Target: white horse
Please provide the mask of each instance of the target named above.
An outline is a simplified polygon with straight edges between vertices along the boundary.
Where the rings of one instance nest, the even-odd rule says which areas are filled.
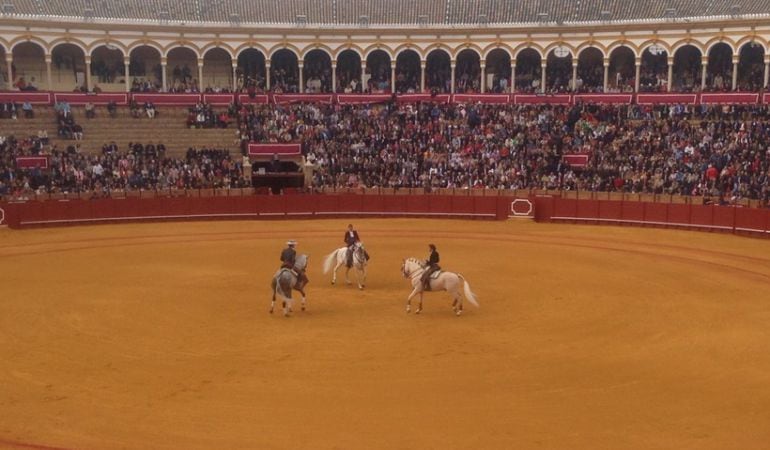
[[[367,254],[363,245],[360,241],[354,244],[353,255],[353,266],[356,270],[358,289],[364,289],[366,280]],[[336,284],[336,272],[339,267],[347,264],[347,255],[348,247],[342,247],[325,256],[323,267],[323,273],[326,274],[333,268],[333,273],[332,284]],[[345,280],[347,284],[351,284],[349,277],[350,267],[347,267],[345,274]]]
[[[475,306],[479,307],[475,295],[471,290],[469,284],[462,275],[451,272],[443,271],[432,274],[429,284],[431,291],[438,291],[445,290],[451,294],[453,298],[453,309],[456,315],[461,315],[463,308],[463,300],[460,290],[461,283],[463,283],[463,292],[466,299]],[[411,312],[411,299],[418,294],[420,295],[420,301],[419,306],[415,313],[418,314],[422,311],[423,305],[423,296],[424,288],[421,279],[423,274],[427,269],[427,264],[423,261],[416,258],[409,258],[403,261],[401,270],[404,277],[410,279],[413,289],[407,299],[406,312]]]
[[[292,310],[293,300],[291,294],[293,289],[301,292],[301,308],[304,312],[306,308],[306,295],[304,291],[305,282],[299,280],[298,273],[302,271],[306,270],[309,256],[302,254],[296,257],[295,262],[294,269],[281,268],[274,276],[271,283],[271,287],[273,291],[271,304],[269,313],[273,313],[276,297],[278,295],[283,298],[282,304],[284,316],[288,317]]]

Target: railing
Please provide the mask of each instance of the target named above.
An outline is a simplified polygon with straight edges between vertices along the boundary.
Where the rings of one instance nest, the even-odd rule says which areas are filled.
[[[259,94],[251,96],[241,93],[132,93],[104,93],[96,94],[57,92],[0,92],[0,102],[29,102],[34,105],[52,105],[60,101],[65,101],[74,106],[83,105],[90,102],[96,105],[105,105],[110,102],[123,106],[129,104],[131,100],[141,103],[148,101],[160,106],[189,106],[203,101],[216,106],[225,106],[236,101],[246,104],[280,104],[303,103],[332,104],[364,104],[383,103],[393,100],[403,103],[411,103],[421,101],[431,101],[441,103],[525,104],[560,104],[569,105],[579,103],[610,104],[639,104],[643,105],[664,104],[770,104],[770,93],[754,92],[732,92],[676,93],[613,93],[535,94],[516,93],[506,94],[439,94],[435,96],[428,94]]]

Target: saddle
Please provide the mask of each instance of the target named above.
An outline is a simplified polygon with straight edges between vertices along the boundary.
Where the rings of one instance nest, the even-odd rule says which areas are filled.
[[[429,277],[429,279],[436,279],[440,276],[439,275],[444,271],[440,269],[432,273]]]

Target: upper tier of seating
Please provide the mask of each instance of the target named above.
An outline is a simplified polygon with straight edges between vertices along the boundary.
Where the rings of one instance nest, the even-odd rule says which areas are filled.
[[[202,22],[230,22],[237,14],[237,20],[248,23],[277,24],[296,24],[298,16],[304,16],[309,26],[359,26],[363,15],[371,25],[466,25],[486,22],[490,24],[551,22],[560,23],[574,23],[578,22],[661,19],[669,17],[688,18],[727,16],[767,15],[770,10],[770,0],[745,0],[741,2],[722,0],[652,0],[645,2],[628,2],[616,0],[426,0],[284,0],[278,3],[272,0],[251,0],[247,1],[225,0],[123,0],[119,2],[103,0],[4,0],[6,14],[36,16],[92,17],[110,19],[168,20]]]

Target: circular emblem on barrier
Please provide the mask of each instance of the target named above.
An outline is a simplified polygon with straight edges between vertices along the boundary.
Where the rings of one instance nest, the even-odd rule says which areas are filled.
[[[513,216],[531,216],[533,210],[533,206],[531,202],[527,199],[516,199],[511,202],[511,212]]]
[[[0,209],[0,224],[1,226],[4,222],[4,214],[5,214],[3,209],[1,207]]]

